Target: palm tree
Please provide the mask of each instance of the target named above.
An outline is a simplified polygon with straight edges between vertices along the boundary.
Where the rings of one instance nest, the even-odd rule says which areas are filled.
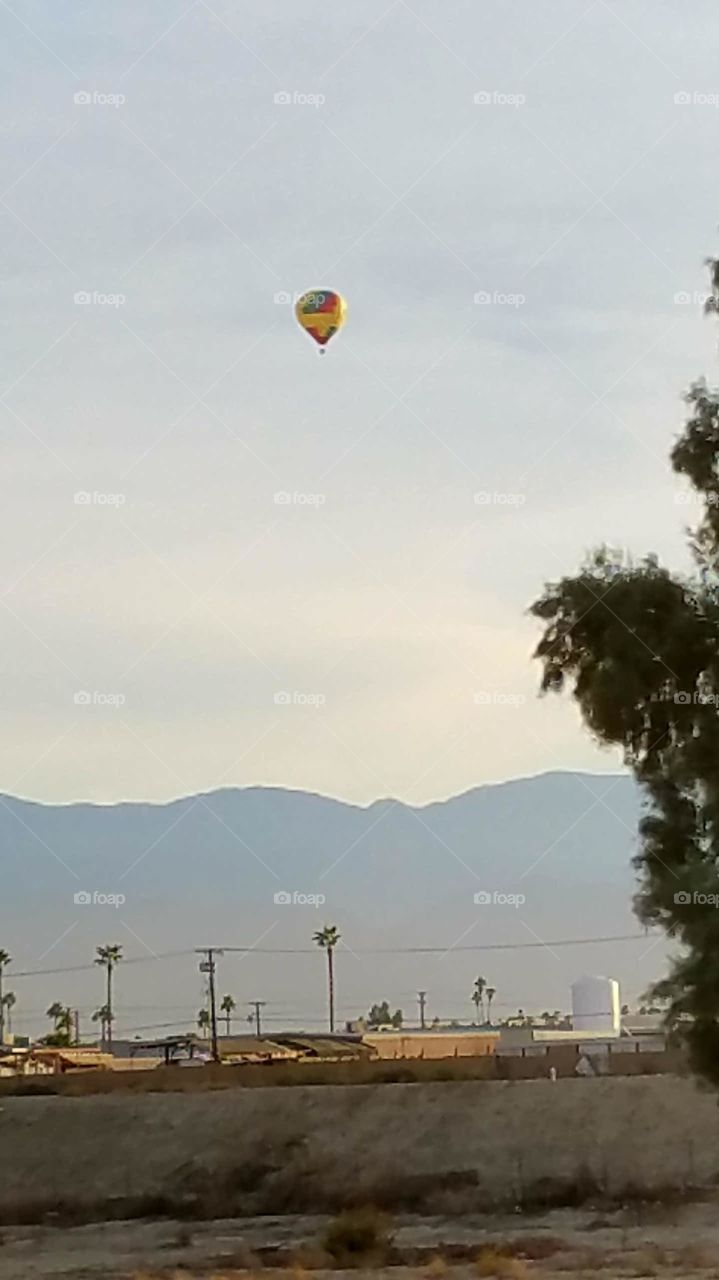
[[[496,994],[496,989],[488,986],[485,991],[487,1003],[487,1024],[491,1024],[491,1006]]]
[[[486,980],[482,977],[477,977],[474,984],[474,989],[471,997],[475,1006],[477,1019],[479,1019],[480,1013],[480,1006],[482,1013],[482,1020],[484,1020],[483,995],[487,985]]]
[[[197,1018],[197,1024],[201,1031],[204,1038],[206,1038],[210,1027],[210,1016],[209,1012],[205,1007],[199,1011]]]
[[[11,1034],[11,1018],[12,1010],[18,1000],[15,995],[11,990],[1,997],[3,1006],[6,1011],[6,1017],[4,1020],[4,1025],[6,1024],[8,1034]]]
[[[92,1014],[92,1022],[101,1022],[101,1041],[104,1045],[106,1038],[106,1031],[108,1019],[108,1009],[107,1005],[103,1005]]]
[[[334,950],[341,936],[337,927],[327,925],[313,934],[313,939],[320,948],[325,949],[327,953],[328,969],[329,1026],[330,1033],[334,1033],[335,1025],[335,999],[334,976]]]
[[[3,999],[3,984],[4,968],[12,962],[12,958],[7,951],[0,948],[0,1045],[4,1043],[5,1021],[5,1005]]]
[[[71,1044],[72,1012],[70,1008],[58,1002],[54,1002],[46,1011],[46,1016],[53,1021],[53,1032],[46,1038],[45,1043],[60,1046],[67,1046]]]
[[[234,999],[231,995],[227,994],[222,999],[220,1006],[221,1012],[225,1014],[226,1022],[227,1035],[231,1035],[231,1016],[236,1007],[236,1003]]]
[[[112,1046],[112,1025],[114,1018],[112,998],[112,981],[114,968],[120,963],[123,957],[121,945],[113,944],[107,944],[96,948],[97,953],[94,963],[106,969],[107,980],[106,993],[106,1014],[104,1022],[103,1046],[107,1052],[111,1052]]]

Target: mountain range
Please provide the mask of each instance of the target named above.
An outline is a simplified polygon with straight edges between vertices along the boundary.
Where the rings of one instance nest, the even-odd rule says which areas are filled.
[[[56,998],[79,1007],[85,1018],[101,1003],[101,974],[90,965],[97,942],[120,942],[126,957],[117,979],[118,1027],[129,1034],[188,1023],[204,997],[194,947],[223,946],[218,982],[235,997],[242,1018],[250,999],[265,999],[268,1024],[321,1026],[325,1008],[324,962],[311,937],[325,922],[338,925],[343,939],[337,957],[339,1017],[352,1017],[384,997],[412,1018],[418,989],[428,990],[428,1013],[467,1020],[473,1012],[469,999],[474,978],[481,973],[496,990],[495,1009],[500,1014],[523,1008],[568,1008],[570,982],[585,971],[618,977],[630,1002],[664,969],[662,940],[645,936],[632,913],[633,869],[640,799],[629,775],[556,772],[489,785],[419,808],[388,798],[363,807],[315,794],[272,787],[230,788],[162,803],[48,805],[6,796],[0,798],[3,894],[0,903],[0,944],[14,956],[6,981],[17,993],[16,1030],[38,1028],[44,1009]],[[581,939],[623,939],[587,945]]]

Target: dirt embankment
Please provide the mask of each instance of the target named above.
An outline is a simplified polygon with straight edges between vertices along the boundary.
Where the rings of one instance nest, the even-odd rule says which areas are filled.
[[[716,1097],[684,1079],[659,1077],[498,1083],[480,1082],[236,1090],[203,1094],[119,1095],[86,1097],[3,1098],[0,1110],[0,1222],[36,1222],[55,1210],[58,1222],[163,1213],[202,1217],[294,1212],[333,1212],[351,1203],[373,1202],[391,1210],[467,1212],[499,1207],[565,1204],[598,1197],[678,1195],[692,1187],[709,1188],[719,1180],[719,1113]]]

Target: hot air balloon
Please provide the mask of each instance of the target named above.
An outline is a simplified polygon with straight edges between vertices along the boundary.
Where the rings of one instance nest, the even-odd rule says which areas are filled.
[[[346,313],[346,303],[340,294],[328,289],[314,289],[303,294],[296,303],[295,311],[298,322],[320,347],[320,354],[324,354],[323,348],[344,324]]]

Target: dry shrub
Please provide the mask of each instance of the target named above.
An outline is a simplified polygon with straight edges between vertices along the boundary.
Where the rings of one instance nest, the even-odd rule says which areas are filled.
[[[294,1263],[290,1268],[290,1274],[291,1280],[308,1280],[309,1272],[307,1268],[298,1263]]]
[[[391,1242],[388,1217],[372,1205],[361,1208],[344,1210],[328,1226],[321,1240],[322,1247],[339,1267],[361,1265],[379,1265],[384,1261]]]
[[[167,1248],[180,1248],[184,1249],[191,1248],[194,1242],[194,1238],[192,1232],[188,1226],[181,1226],[167,1243]]]
[[[643,1276],[650,1277],[658,1276],[670,1263],[670,1259],[666,1249],[655,1243],[648,1243],[629,1255],[628,1262],[632,1268],[631,1274],[637,1277]]]
[[[478,1276],[482,1278],[497,1278],[497,1280],[525,1280],[529,1276],[529,1272],[524,1262],[518,1258],[509,1256],[492,1247],[483,1249],[476,1262],[476,1271]]]
[[[706,1248],[698,1244],[692,1244],[682,1248],[678,1255],[678,1258],[684,1268],[698,1270],[702,1270],[709,1269],[716,1266],[716,1258],[713,1258]]]
[[[531,1260],[540,1260],[550,1258],[567,1248],[566,1242],[557,1236],[539,1233],[534,1235],[529,1234],[515,1238],[512,1243],[512,1253]]]
[[[294,1280],[300,1280],[310,1272],[316,1270],[329,1269],[332,1265],[332,1259],[324,1249],[316,1242],[301,1242],[291,1252],[289,1263]]]
[[[260,1272],[263,1268],[262,1258],[246,1244],[240,1243],[234,1250],[231,1257],[212,1260],[215,1266],[219,1265],[231,1272],[233,1275],[240,1271],[250,1273]]]
[[[448,1269],[446,1260],[442,1256],[438,1254],[429,1261],[424,1269],[423,1273],[427,1280],[443,1280],[447,1273]]]

